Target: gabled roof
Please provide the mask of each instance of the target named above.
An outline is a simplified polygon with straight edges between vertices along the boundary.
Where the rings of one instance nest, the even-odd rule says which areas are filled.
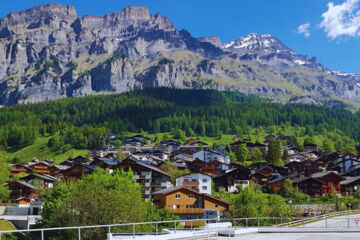
[[[154,167],[148,164],[144,163],[143,162],[138,160],[132,159],[129,157],[128,158],[122,161],[121,163],[126,161],[130,161],[134,163],[149,169],[160,173],[167,176],[172,177],[173,177],[172,175],[159,169],[159,168]]]
[[[19,181],[14,181],[16,182],[11,182],[7,184],[9,185],[13,183],[17,183],[26,187],[32,189],[36,191],[40,191],[40,189],[32,185],[25,182]]]
[[[356,176],[352,177],[348,177],[344,180],[340,182],[340,185],[345,185],[350,184],[359,180],[360,180],[360,176]]]
[[[121,160],[117,159],[101,158],[96,159],[98,160],[105,163],[106,164],[110,166],[113,166],[121,162]]]
[[[311,175],[312,178],[320,178],[332,173],[338,175],[340,174],[336,171],[325,171],[323,172],[318,172]]]
[[[31,173],[33,174],[29,174],[29,175],[22,178],[20,179],[22,180],[24,179],[28,179],[32,177],[40,178],[48,181],[55,181],[58,179],[54,177],[46,174],[41,174]]]
[[[322,181],[318,179],[311,177],[306,177],[302,178],[296,179],[292,182],[295,184],[296,184],[309,180],[313,180],[325,185],[326,184]]]

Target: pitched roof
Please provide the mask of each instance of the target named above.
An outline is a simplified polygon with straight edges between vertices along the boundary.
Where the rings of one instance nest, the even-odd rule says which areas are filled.
[[[357,176],[353,177],[348,177],[344,180],[340,182],[340,185],[345,185],[350,184],[359,180],[360,180],[360,176]]]
[[[101,161],[110,166],[113,166],[121,162],[121,160],[117,159],[101,158],[96,159],[100,161]]]
[[[326,171],[322,172],[318,172],[311,175],[312,178],[320,178],[327,175],[331,173],[333,173],[337,175],[338,175],[340,174],[336,171]]]
[[[311,177],[306,177],[302,178],[299,178],[294,180],[293,183],[297,184],[298,183],[304,182],[304,181],[312,179],[313,180],[318,182],[322,184],[326,184],[324,182],[318,179]]]
[[[51,181],[55,181],[58,179],[54,177],[46,174],[39,174],[33,173],[29,175],[22,178],[20,179],[27,179],[31,177],[32,176],[46,180]]]

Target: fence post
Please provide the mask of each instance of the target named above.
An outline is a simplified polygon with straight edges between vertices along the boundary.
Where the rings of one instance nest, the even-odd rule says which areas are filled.
[[[158,235],[158,223],[156,221],[156,235]]]
[[[135,238],[135,224],[133,224],[133,238]]]
[[[44,232],[45,231],[41,230],[41,240],[44,240]]]
[[[108,232],[110,235],[111,231],[111,226],[108,226]]]
[[[325,217],[325,225],[327,229],[327,217]]]
[[[248,228],[248,219],[246,219],[246,228]]]
[[[78,240],[81,240],[81,230],[82,229],[78,228]]]
[[[176,232],[176,228],[177,222],[175,220],[174,224],[175,222],[175,229],[174,227],[175,230],[175,234]]]
[[[281,226],[283,223],[283,218],[280,218]]]
[[[259,227],[260,227],[260,223],[259,218],[257,218],[258,226]]]

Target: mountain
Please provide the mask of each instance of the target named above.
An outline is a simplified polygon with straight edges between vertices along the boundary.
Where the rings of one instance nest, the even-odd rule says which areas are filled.
[[[150,14],[147,6],[136,6],[126,7],[122,11],[108,14],[104,16],[78,16],[74,7],[55,4],[47,4],[24,11],[11,13],[0,20],[0,105],[11,105],[19,103],[31,103],[40,101],[102,93],[122,92],[151,87],[198,88],[237,91],[258,94],[281,101],[316,103],[360,105],[360,75],[332,71],[325,68],[315,59],[295,53],[277,39],[269,35],[251,34],[222,45],[219,37],[214,36],[210,37],[194,38],[187,30],[177,30],[168,18],[159,14]]]

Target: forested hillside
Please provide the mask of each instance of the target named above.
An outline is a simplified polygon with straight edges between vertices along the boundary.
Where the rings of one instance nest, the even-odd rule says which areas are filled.
[[[103,137],[107,130],[119,134],[130,131],[134,132],[147,131],[152,133],[173,131],[175,129],[181,129],[189,136],[205,136],[214,137],[224,134],[241,134],[246,135],[250,128],[278,126],[282,125],[284,128],[297,127],[303,127],[303,133],[294,132],[294,137],[301,135],[328,134],[332,132],[351,138],[354,142],[358,142],[360,138],[360,125],[359,116],[347,110],[336,108],[328,108],[320,106],[299,104],[280,104],[252,95],[248,96],[237,92],[223,92],[212,90],[182,90],[163,88],[149,89],[114,95],[102,95],[77,98],[71,98],[34,104],[13,106],[0,109],[0,144],[2,148],[15,147],[19,148],[33,143],[38,136],[59,133],[51,142],[50,146],[68,145],[69,148],[74,147],[78,149],[93,148],[101,145]]]

